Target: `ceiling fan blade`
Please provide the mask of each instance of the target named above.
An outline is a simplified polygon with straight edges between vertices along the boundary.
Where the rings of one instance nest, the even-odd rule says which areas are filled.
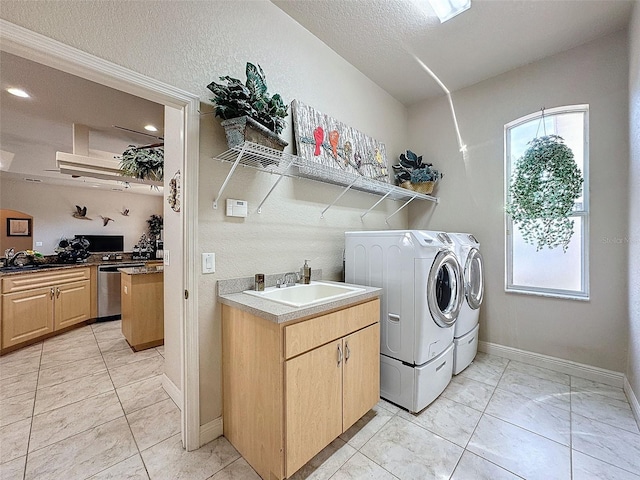
[[[154,138],[160,140],[164,140],[164,137],[162,137],[143,132],[115,125],[112,125],[113,128],[116,128],[121,130],[130,132]]]

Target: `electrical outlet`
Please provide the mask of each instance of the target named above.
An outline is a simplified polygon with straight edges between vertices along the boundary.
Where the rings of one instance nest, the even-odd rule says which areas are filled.
[[[163,258],[164,266],[169,266],[170,264],[170,251],[166,249],[164,249],[163,252]]]

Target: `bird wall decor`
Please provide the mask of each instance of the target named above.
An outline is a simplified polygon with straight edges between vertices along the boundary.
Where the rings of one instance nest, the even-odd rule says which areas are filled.
[[[112,219],[113,218],[107,217],[100,215],[100,217],[103,221],[103,226],[107,226],[110,220],[111,221],[115,221]]]
[[[75,206],[77,211],[72,214],[74,218],[86,220],[92,220],[92,219],[86,216],[87,212],[87,207],[85,206],[81,207],[77,205]]]
[[[129,214],[130,210],[126,208],[122,208],[124,209],[120,212],[121,214],[121,215],[125,216],[129,216]]]

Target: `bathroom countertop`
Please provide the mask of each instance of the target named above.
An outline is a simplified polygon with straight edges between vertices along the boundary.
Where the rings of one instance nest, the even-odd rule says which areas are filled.
[[[242,310],[278,324],[323,314],[328,312],[347,307],[380,297],[382,293],[381,288],[341,283],[322,280],[322,282],[363,288],[365,292],[358,292],[335,300],[331,300],[304,307],[293,307],[262,298],[240,292],[236,293],[229,293],[218,296],[218,302]]]

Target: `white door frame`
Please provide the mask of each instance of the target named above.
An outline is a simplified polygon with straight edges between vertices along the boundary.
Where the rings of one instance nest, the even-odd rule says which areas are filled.
[[[120,66],[4,20],[0,18],[0,50],[19,56],[154,102],[182,110],[184,123],[182,192],[184,252],[177,252],[183,257],[183,286],[175,289],[175,301],[182,302],[181,334],[182,416],[182,431],[186,449],[190,451],[200,447],[199,379],[199,354],[197,304],[197,273],[194,262],[197,238],[196,229],[197,224],[199,132],[199,97]]]

